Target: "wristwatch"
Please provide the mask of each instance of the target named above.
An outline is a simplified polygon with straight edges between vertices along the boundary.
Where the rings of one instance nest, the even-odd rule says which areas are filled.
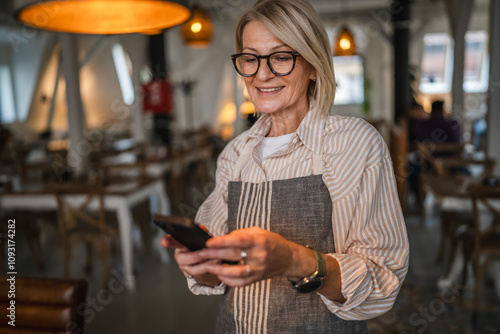
[[[316,261],[317,265],[317,269],[311,276],[305,277],[300,280],[296,282],[289,280],[293,288],[297,290],[300,293],[307,293],[312,292],[318,289],[323,285],[326,275],[326,266],[325,261],[322,255],[313,249],[310,248],[314,254]]]

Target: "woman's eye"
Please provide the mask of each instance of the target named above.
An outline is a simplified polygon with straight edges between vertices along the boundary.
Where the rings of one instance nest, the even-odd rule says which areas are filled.
[[[277,56],[279,57],[275,57],[274,60],[279,62],[283,62],[290,61],[291,59],[291,57],[287,56]]]

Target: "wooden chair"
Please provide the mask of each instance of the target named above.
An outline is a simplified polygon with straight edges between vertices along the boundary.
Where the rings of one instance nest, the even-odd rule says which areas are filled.
[[[84,243],[86,247],[87,255],[85,268],[86,272],[90,272],[92,268],[92,248],[96,250],[101,260],[102,268],[103,283],[106,284],[109,277],[109,271],[108,262],[110,250],[110,244],[111,240],[118,237],[118,228],[116,218],[105,214],[103,188],[101,182],[87,183],[66,182],[68,183],[54,183],[47,186],[55,194],[58,205],[58,223],[63,242],[64,256],[64,272],[65,276],[69,276],[71,253],[75,246],[80,243]],[[77,204],[72,202],[68,199],[68,195],[84,194],[84,200]],[[90,208],[94,203],[98,203],[96,208]]]
[[[391,126],[389,130],[389,148],[396,180],[398,195],[403,212],[406,212],[406,199],[408,179],[407,176],[407,160],[409,143],[408,145],[408,128],[406,124],[407,123],[406,119],[402,119],[399,124]]]
[[[500,186],[495,187],[482,185],[473,185],[468,187],[468,191],[472,197],[474,218],[473,241],[472,257],[469,249],[466,253],[466,259],[472,260],[474,271],[474,305],[473,320],[477,323],[477,314],[479,305],[480,291],[481,283],[489,266],[496,260],[500,260],[500,205],[492,204],[492,201],[500,201]],[[482,210],[479,206],[479,202],[491,214],[492,222],[490,226],[482,229],[480,218]],[[463,275],[466,276],[466,270]]]
[[[102,163],[99,168],[101,177],[105,184],[109,184],[114,182],[118,182],[134,180],[143,180],[148,177],[146,172],[147,164],[144,160],[132,163],[124,163],[108,165]],[[151,229],[152,225],[151,223],[152,219],[150,209],[150,200],[146,200],[139,203],[132,208],[132,214],[134,222],[138,222],[141,232],[142,246],[146,254],[151,254],[152,233]]]
[[[423,207],[426,189],[423,180],[428,175],[446,178],[455,178],[459,180],[463,178],[468,167],[473,164],[479,164],[484,166],[484,172],[480,177],[492,174],[495,165],[495,161],[489,158],[482,160],[465,159],[461,157],[464,145],[455,143],[418,143],[417,147],[420,157],[421,172],[420,179],[420,198],[418,199],[419,207]],[[472,213],[468,212],[445,209],[442,209],[440,213],[441,227],[441,237],[439,251],[436,261],[442,261],[445,255],[448,244],[448,259],[447,263],[450,267],[460,236],[458,232],[462,230],[465,231],[473,227]]]
[[[0,316],[3,320],[0,324],[0,333],[9,334],[27,334],[71,333],[72,334],[83,333],[85,308],[85,301],[87,290],[87,280],[76,280],[45,278],[28,278],[19,276],[15,278],[15,298],[9,298],[10,281],[5,276],[0,279]],[[8,325],[10,312],[8,308],[11,300],[15,300],[15,326]]]
[[[425,174],[444,175],[452,171],[450,170],[445,170],[439,160],[443,158],[460,158],[462,154],[464,145],[455,143],[417,143],[417,150],[419,154],[420,158],[421,170],[421,174]]]

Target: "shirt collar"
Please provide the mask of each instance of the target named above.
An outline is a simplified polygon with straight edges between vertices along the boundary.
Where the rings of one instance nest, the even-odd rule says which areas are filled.
[[[324,132],[324,126],[326,117],[314,107],[315,103],[311,103],[311,107],[296,131],[296,134],[305,146],[316,154],[320,154],[322,144],[322,140]],[[248,138],[255,138],[259,142],[269,133],[272,122],[271,115],[265,114],[261,116],[250,130]]]

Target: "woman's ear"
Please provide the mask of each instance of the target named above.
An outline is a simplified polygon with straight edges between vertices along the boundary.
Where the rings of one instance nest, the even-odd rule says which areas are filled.
[[[314,82],[316,82],[317,79],[316,74],[316,70],[313,69],[311,72],[310,76],[309,77],[310,80]]]

